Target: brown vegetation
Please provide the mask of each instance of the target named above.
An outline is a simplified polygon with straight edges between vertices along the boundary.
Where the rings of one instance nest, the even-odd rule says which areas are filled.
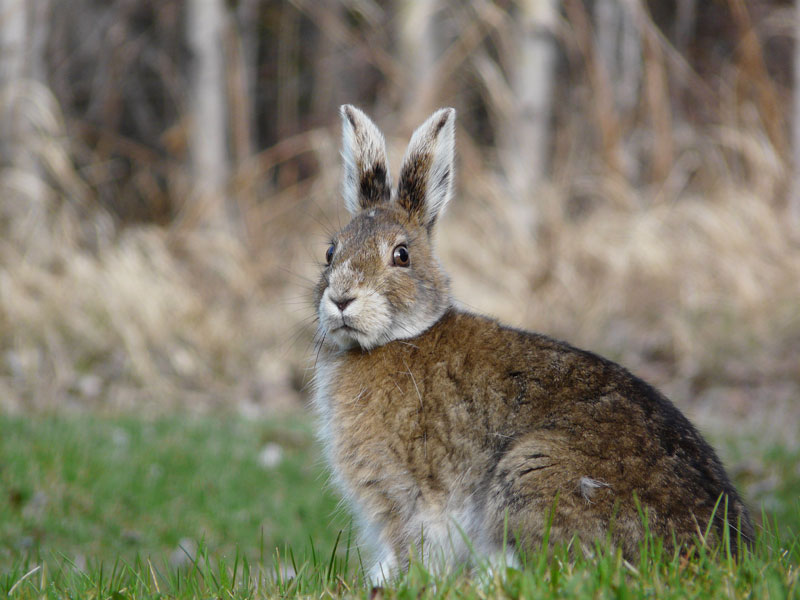
[[[458,192],[440,227],[439,249],[453,279],[456,297],[472,308],[609,355],[669,392],[678,404],[702,412],[704,398],[721,414],[752,415],[757,408],[800,405],[800,248],[788,221],[792,8],[784,1],[710,3],[620,1],[598,22],[602,1],[566,0],[547,35],[556,48],[556,64],[536,76],[553,77],[546,178],[513,195],[505,145],[516,109],[515,36],[534,35],[513,26],[524,3],[434,1],[421,14],[406,3],[241,0],[224,5],[223,43],[226,149],[230,170],[222,194],[200,192],[192,165],[192,127],[193,61],[188,47],[186,2],[122,1],[81,2],[43,2],[47,18],[29,19],[29,32],[45,27],[47,43],[27,46],[46,68],[5,79],[0,106],[3,124],[0,184],[0,407],[23,410],[73,405],[114,408],[209,406],[276,408],[302,399],[314,325],[308,291],[326,247],[326,231],[345,218],[338,190],[338,105],[348,101],[368,109],[385,132],[395,170],[412,126],[440,104],[458,109]],[[598,39],[629,40],[617,47],[599,46]],[[602,30],[614,25],[628,37]]]

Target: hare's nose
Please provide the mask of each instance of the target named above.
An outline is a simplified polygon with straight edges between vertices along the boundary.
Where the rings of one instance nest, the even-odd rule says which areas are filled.
[[[337,307],[343,313],[347,306],[356,298],[350,297],[348,298],[343,298],[339,299],[331,298],[331,300]]]

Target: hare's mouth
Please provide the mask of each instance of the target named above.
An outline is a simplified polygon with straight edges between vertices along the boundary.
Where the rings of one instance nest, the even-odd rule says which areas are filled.
[[[341,349],[348,349],[356,347],[363,347],[361,348],[371,347],[375,345],[372,341],[371,336],[362,330],[345,323],[329,330],[332,339]]]
[[[363,334],[364,332],[360,330],[345,323],[344,323],[339,327],[338,327],[333,331],[342,332],[347,332]]]

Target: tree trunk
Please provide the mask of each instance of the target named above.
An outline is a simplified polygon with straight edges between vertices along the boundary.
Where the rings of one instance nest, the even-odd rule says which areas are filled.
[[[0,187],[5,188],[0,195],[0,215],[15,221],[9,233],[24,247],[31,257],[37,255],[41,258],[52,251],[52,245],[43,242],[50,237],[47,220],[50,187],[46,184],[41,159],[51,131],[43,124],[52,122],[51,116],[55,109],[45,88],[44,40],[47,36],[47,18],[50,0],[0,0],[0,169]]]
[[[38,136],[37,129],[31,119],[33,111],[40,106],[32,100],[45,82],[44,42],[47,36],[47,16],[49,8],[49,0],[0,0],[0,88],[2,92],[2,105],[0,109],[3,113],[0,123],[0,144],[7,155],[7,161],[11,166],[33,172],[38,171],[38,162],[35,157]]]
[[[193,70],[192,74],[190,150],[191,170],[195,189],[201,206],[201,218],[209,219],[213,222],[220,220],[226,225],[230,225],[230,215],[225,203],[224,194],[229,176],[229,163],[227,147],[227,129],[225,93],[226,89],[224,45],[224,36],[226,13],[222,0],[190,0],[187,5],[187,18],[188,40],[193,56]]]
[[[554,31],[558,14],[558,0],[524,0],[519,3],[519,13],[513,27],[509,73],[512,100],[511,113],[505,121],[500,133],[502,158],[512,194],[515,219],[524,231],[532,232],[537,225],[536,210],[533,200],[536,188],[545,176],[549,165],[550,134],[556,53]]]
[[[597,0],[594,12],[597,52],[613,86],[616,106],[620,113],[624,114],[634,109],[638,100],[642,74],[642,56],[641,43],[634,16],[629,7],[623,6],[623,0]]]
[[[637,11],[643,10],[637,4],[638,0],[597,0],[594,7],[595,52],[611,86],[615,114],[619,116],[619,125],[630,133],[630,128],[635,125],[634,116],[642,89],[643,69],[643,54],[641,37],[637,25]],[[625,176],[632,180],[636,180],[641,176],[637,150],[624,142],[624,137],[620,149],[621,167]]]
[[[435,99],[435,88],[439,82],[434,81],[432,76],[442,49],[438,35],[435,20],[440,7],[441,0],[406,0],[402,5],[400,12],[400,53],[405,81],[402,87],[404,91],[403,105],[408,107],[405,112],[409,123],[420,123],[434,107],[430,105]]]
[[[3,85],[8,85],[23,78],[26,52],[26,39],[27,21],[26,0],[0,0],[0,44],[2,44],[0,55],[0,75]]]
[[[788,207],[789,219],[794,234],[800,236],[800,0],[795,1],[795,19],[794,28],[795,32],[793,90],[793,173],[791,189]]]
[[[320,8],[319,22],[320,36],[316,53],[314,80],[314,90],[311,109],[314,124],[329,122],[331,115],[341,105],[352,101],[359,88],[358,78],[353,75],[358,73],[358,60],[357,53],[350,45],[341,43],[334,32],[348,19],[347,8],[340,0],[318,0],[317,4]]]
[[[250,157],[253,151],[258,145],[255,115],[257,111],[258,56],[259,44],[258,30],[259,16],[259,0],[241,0],[236,11],[237,23],[234,33],[238,33],[238,46],[241,95],[238,124],[235,128],[237,131],[234,145],[237,149],[237,160],[240,161]]]

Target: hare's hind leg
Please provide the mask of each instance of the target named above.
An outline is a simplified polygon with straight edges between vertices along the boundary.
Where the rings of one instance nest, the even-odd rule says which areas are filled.
[[[548,531],[550,543],[568,543],[576,536],[581,544],[590,544],[597,539],[604,539],[613,526],[612,541],[621,546],[625,555],[633,555],[643,534],[635,509],[619,505],[614,483],[609,481],[598,461],[587,458],[571,448],[566,438],[549,430],[542,430],[530,434],[517,440],[500,460],[492,476],[484,505],[486,518],[497,541],[505,539],[527,550],[539,550]]]

